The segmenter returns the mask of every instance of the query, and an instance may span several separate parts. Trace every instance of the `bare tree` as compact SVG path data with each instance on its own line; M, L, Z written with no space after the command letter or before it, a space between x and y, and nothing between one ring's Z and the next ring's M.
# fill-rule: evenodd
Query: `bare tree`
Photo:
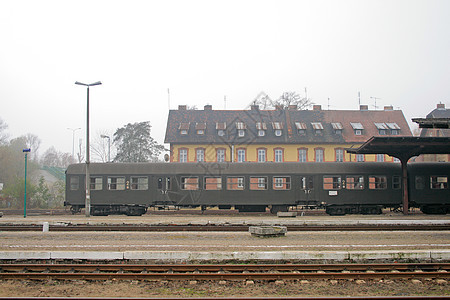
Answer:
M94 162L95 161L108 162L110 158L115 156L115 150L113 138L113 134L105 130L97 132L98 133L94 137L90 147Z
M305 110L311 107L314 103L308 97L303 97L299 94L295 92L285 92L276 100L272 100L265 92L260 92L253 102L253 105L258 105L260 109L266 110L273 109L277 107L284 109L287 109L291 105L296 105L298 110Z
M38 152L40 147L41 141L36 135L29 133L25 136L26 140L26 146L32 150L31 152L32 156L31 159L35 160L36 162L38 159Z
M6 144L8 140L9 136L6 132L6 130L8 127L8 126L0 117L0 145Z

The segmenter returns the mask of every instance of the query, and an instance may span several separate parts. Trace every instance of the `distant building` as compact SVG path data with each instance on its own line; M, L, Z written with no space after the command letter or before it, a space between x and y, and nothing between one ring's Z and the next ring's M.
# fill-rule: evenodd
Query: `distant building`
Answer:
M320 105L314 105L313 110L298 110L295 105L285 109L279 107L274 110L260 110L257 106L253 106L248 110L213 110L211 105L206 105L203 110L188 110L185 105L180 105L178 110L170 110L166 129L165 142L170 144L170 161L191 163L200 162L336 162L395 161L386 155L356 155L346 153L345 148L357 147L373 136L412 136L410 129L401 110L393 110L392 106L387 106L382 110L369 110L367 105L361 105L359 110L322 110Z
M440 128L422 128L420 134L421 137L450 137L450 129ZM437 104L437 107L426 116L426 119L450 119L450 109L446 109L445 104ZM420 155L415 161L439 161L450 162L450 154L427 154L425 155Z

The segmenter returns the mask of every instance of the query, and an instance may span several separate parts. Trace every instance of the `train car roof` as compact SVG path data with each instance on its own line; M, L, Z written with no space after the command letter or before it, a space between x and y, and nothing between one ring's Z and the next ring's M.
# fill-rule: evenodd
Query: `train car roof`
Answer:
M145 174L187 174L210 175L233 174L283 174L287 175L292 174L311 174L322 173L326 174L339 173L362 173L375 172L379 174L382 169L390 172L401 169L400 164L394 163L387 163L371 162L357 163L353 162L345 163L337 163L329 162L317 163L313 162L307 163L277 163L267 162L265 163L91 163L89 169L91 175L107 175L132 174L136 175ZM69 165L66 174L85 174L85 163Z

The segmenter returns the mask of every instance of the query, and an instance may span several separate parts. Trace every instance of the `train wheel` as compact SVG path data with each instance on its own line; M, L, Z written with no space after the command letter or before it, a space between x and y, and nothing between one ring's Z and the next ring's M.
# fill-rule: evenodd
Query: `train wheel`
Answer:
M71 205L70 210L72 214L76 214L81 212L81 208L78 206L72 206Z
M287 205L272 205L270 209L270 213L275 214L277 214L279 212L288 212L289 208Z
M330 206L326 207L326 213L333 216L341 215L345 215L346 214L345 209L344 207L336 206Z

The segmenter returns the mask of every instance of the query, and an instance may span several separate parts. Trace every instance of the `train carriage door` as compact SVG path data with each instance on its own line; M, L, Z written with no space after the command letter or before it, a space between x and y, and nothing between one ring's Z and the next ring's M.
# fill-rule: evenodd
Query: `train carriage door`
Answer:
M315 177L306 175L304 176L297 176L296 184L297 184L296 190L296 194L297 204L303 206L313 206L317 205L317 200L315 196L315 185L314 178Z
M156 205L171 205L173 204L170 198L170 192L172 188L172 178L169 176L157 176L156 179L156 186L157 190L156 197Z

